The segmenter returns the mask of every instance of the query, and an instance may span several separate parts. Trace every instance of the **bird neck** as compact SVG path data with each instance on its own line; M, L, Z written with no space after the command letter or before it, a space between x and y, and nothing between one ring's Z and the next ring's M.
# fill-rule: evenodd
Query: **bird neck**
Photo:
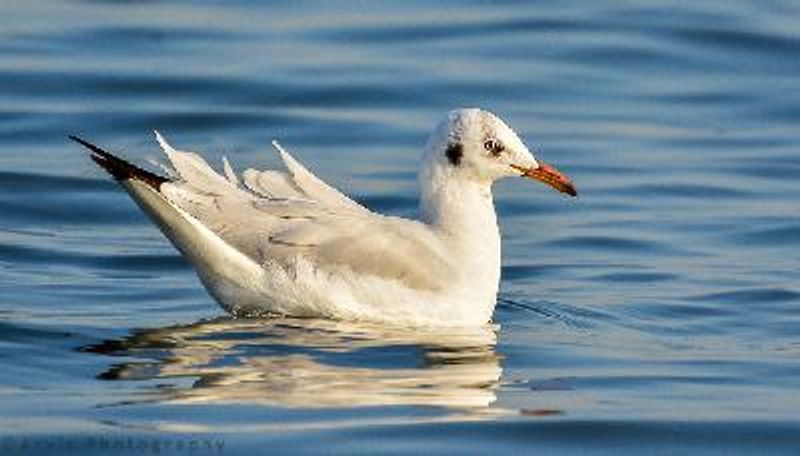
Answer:
M425 168L420 174L420 186L421 192L420 219L436 230L452 238L472 243L471 249L482 245L499 252L500 237L494 205L490 181L479 181L459 176L459 170L454 170L452 166L436 164Z
M496 303L496 297L499 287L501 264L501 239L492 197L491 182L481 182L459 176L449 166L425 167L420 175L421 195L420 217L442 240L447 247L449 256L459 272L455 287L468 291L470 299L483 303L481 308L487 321L490 318Z
M490 181L483 182L460 175L463 171L443 163L424 166L420 176L420 188L421 192L420 217L442 241L457 272L453 282L452 291L461 290L470 301L480 303L480 307L472 310L478 311L486 321L490 319L496 304L501 272L501 242Z

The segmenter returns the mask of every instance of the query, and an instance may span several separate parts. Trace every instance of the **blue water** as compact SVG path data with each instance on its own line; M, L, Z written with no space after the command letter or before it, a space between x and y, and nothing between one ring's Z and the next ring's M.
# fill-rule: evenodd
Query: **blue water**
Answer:
M45 1L4 3L0 28L0 454L188 454L232 454L248 451L323 453L578 453L635 454L718 453L796 454L800 445L800 186L800 5L793 1L394 2L143 2ZM232 320L225 317L178 254L129 199L65 135L75 132L139 162L160 156L150 131L157 127L181 148L198 150L214 162L225 153L239 169L277 164L267 142L277 137L320 176L378 211L399 215L415 214L417 155L433 124L452 107L478 105L504 117L538 154L572 177L582 195L575 201L520 179L497 184L496 199L504 237L503 275L494 328L436 333L313 320Z

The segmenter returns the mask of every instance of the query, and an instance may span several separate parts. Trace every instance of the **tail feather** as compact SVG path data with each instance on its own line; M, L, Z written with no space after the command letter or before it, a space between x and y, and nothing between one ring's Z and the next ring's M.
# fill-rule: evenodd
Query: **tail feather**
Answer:
M69 135L68 137L90 150L92 154L90 158L112 176L115 180L122 181L133 179L138 180L158 191L163 183L169 182L169 179L145 170L138 167L85 140L73 135Z

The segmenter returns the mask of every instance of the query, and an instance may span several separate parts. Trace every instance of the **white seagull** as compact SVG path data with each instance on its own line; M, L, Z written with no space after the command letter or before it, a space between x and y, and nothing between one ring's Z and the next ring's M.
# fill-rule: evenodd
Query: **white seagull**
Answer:
M417 326L455 326L482 325L491 321L499 285L501 261L501 241L492 195L492 182L503 177L522 176L543 182L573 197L577 192L569 179L553 167L537 160L510 127L492 113L478 109L454 109L436 126L423 152L419 182L421 195L419 221L374 213L314 176L277 143L273 141L286 167L285 171L247 169L239 178L223 157L224 177L216 172L197 154L174 149L157 131L156 137L172 165L169 178L145 171L76 136L69 137L91 150L91 158L117 180L196 270L205 287L224 309L236 316L282 315L368 321Z

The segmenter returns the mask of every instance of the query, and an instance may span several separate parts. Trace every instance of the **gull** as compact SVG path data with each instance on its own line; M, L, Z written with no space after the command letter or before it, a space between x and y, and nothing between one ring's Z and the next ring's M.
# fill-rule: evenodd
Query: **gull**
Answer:
M501 265L501 238L493 201L492 183L501 178L519 176L542 182L570 196L578 195L570 179L550 165L536 159L515 132L497 116L483 109L453 109L434 129L423 151L419 176L420 200L418 221L375 213L317 178L273 140L286 170L247 170L238 176L223 156L223 174L216 173L198 154L174 149L158 131L154 135L169 160L167 177L146 171L77 136L69 137L89 149L91 158L114 178L194 267L202 284L225 310L235 316L275 315L368 321L408 326L470 326L491 323L499 288Z

